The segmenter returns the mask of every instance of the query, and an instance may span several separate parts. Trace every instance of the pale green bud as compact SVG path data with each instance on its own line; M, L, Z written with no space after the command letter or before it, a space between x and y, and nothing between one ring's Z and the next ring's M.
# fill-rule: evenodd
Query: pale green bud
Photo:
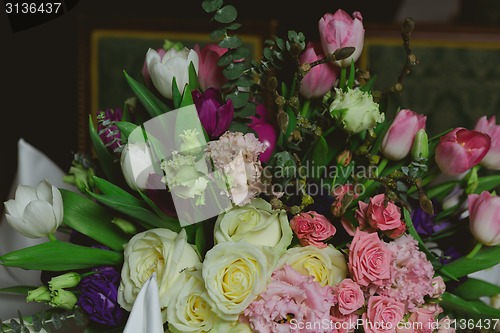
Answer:
M75 294L70 291L69 291L62 289L58 289L56 290L52 290L51 294L52 298L49 304L50 305L54 307L56 307L68 310L72 310L75 306L77 302L77 298Z
M80 274L74 272L70 272L68 273L54 277L49 281L49 286L51 290L54 290L64 288L72 288L76 286L77 286L81 279Z
M414 160L423 159L429 158L428 157L429 152L428 141L428 137L426 132L425 129L420 129L416 134L414 138L413 144L411 150L411 155Z
M116 218L113 218L111 222L114 224L124 232L124 233L129 234L133 234L133 235L137 233L137 229L136 226L129 221L124 219L115 217Z
M46 286L41 286L41 287L28 291L28 296L26 297L26 301L29 302L49 302L51 299L51 294L48 287Z

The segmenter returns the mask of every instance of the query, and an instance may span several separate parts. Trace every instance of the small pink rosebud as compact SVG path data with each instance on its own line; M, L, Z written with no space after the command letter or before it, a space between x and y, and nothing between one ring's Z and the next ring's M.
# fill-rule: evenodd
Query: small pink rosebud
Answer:
M352 159L352 153L348 150L344 150L344 151L340 153L337 157L337 164L338 164L345 167L349 165Z
M210 88L220 89L227 81L227 78L222 74L223 67L217 65L220 58L228 49L220 47L216 44L209 44L201 48L197 45L193 48L198 55L199 60L198 79L201 89L204 91Z
M489 192L484 191L480 194L469 194L468 199L469 221L470 231L477 241L485 245L491 246L500 245L500 197L496 196L492 196Z
M343 67L350 66L351 61L356 61L361 54L363 47L365 30L363 26L363 19L361 13L357 11L353 13L353 18L343 10L339 9L334 14L328 13L323 16L319 21L319 30L322 47L325 54L330 54L336 51L337 49L347 47L354 47L355 49L354 53L347 58L334 62L339 66Z
M326 217L314 211L308 211L310 212L301 213L293 217L290 222L290 226L303 246L313 245L319 248L324 248L328 245L324 242L336 233L336 229Z
M464 128L457 128L441 137L440 142L436 147L435 156L435 160L438 166L443 173L449 175L458 175L467 171L480 162L490 149L491 140L488 135L477 131L468 130Z
M333 87L338 76L339 68L330 63L325 63L314 67L305 75L301 83L299 91L301 95L308 99L321 97ZM309 42L306 47L300 58L300 63L302 64L314 62L325 57L320 44Z
M496 125L496 116L491 116L488 120L486 116L482 116L478 121L475 127L475 130L489 135L491 139L491 144L490 149L486 155L480 163L480 164L489 169L496 170L500 170L500 125Z
M390 127L384 137L382 142L381 151L386 158L397 161L401 160L407 156L411 149L416 134L420 129L425 129L426 123L426 116L418 114L408 109L403 109L398 112Z

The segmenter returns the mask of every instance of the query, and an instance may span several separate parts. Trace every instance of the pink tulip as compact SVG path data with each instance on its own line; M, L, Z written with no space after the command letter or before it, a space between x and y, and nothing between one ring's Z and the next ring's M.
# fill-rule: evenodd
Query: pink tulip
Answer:
M435 160L438 166L443 173L449 175L458 175L463 173L479 163L487 153L490 147L491 140L489 136L481 132L468 130L464 128L457 128L441 137L440 142L436 147L435 156Z
M384 156L389 159L397 161L401 160L407 156L411 149L416 133L421 129L425 129L426 123L426 116L418 114L408 109L403 109L398 112L389 129L383 139L381 150Z
M336 64L342 67L350 66L351 61L356 61L361 54L363 47L365 30L363 26L363 19L361 13L356 11L353 14L354 19L343 10L339 9L333 14L327 13L319 20L319 30L322 47L325 54L330 54L343 47L354 47L355 49L354 53L347 58L336 62Z
M489 135L491 139L491 144L490 149L486 155L480 163L482 165L489 169L500 170L500 125L496 125L496 120L495 116L491 116L488 120L486 116L482 116L478 121L474 130L482 132Z
M470 230L472 234L476 239L479 242L485 245L491 246L500 245L500 197L496 196L492 196L489 192L484 191L480 194L470 194L468 197L468 203Z
M256 116L250 117L251 121L249 127L256 132L258 139L268 147L259 157L260 161L267 163L271 159L277 140L277 130L273 125L268 122L268 113L263 104L257 106L256 112Z
M199 59L198 79L200 86L203 91L211 87L219 90L222 86L227 80L223 74L222 69L224 69L217 64L220 58L228 49L220 47L216 44L208 44L201 49L197 44L194 49L198 55Z
M303 96L308 99L313 98L321 97L333 87L338 76L339 68L329 63L323 64L313 67L305 76L302 81L299 92ZM309 42L306 48L299 59L301 64L314 62L325 57L320 44Z

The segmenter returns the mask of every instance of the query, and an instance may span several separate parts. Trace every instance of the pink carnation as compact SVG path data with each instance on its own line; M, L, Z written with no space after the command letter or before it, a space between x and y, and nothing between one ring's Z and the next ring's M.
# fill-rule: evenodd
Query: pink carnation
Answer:
M379 230L385 233L389 238L396 238L403 234L406 229L405 223L401 220L401 215L400 208L396 206L393 202L389 201L386 202L385 194L380 194L370 198L369 203L359 202L359 208L356 212L356 219L358 220L361 229L365 228L369 231L375 230Z
M369 233L361 231L357 229L349 248L350 249L348 266L354 281L360 285L365 287L373 285L378 286L384 285L390 279L390 267L392 260L392 254L387 248L387 244L380 240L377 233Z
M337 285L333 288L337 297L338 303L339 312L344 315L352 313L360 308L364 305L364 295L359 285L352 280L348 278L342 281Z
M308 211L310 212L301 213L293 217L290 222L290 226L299 239L301 245L305 246L309 245L313 245L319 248L324 248L328 245L324 241L331 237L336 233L336 229L326 217L314 211Z
M318 282L313 281L313 276L306 276L302 275L286 264L280 269L275 271L272 276L272 280L268 285L265 291L245 309L240 319L243 322L249 323L250 327L255 331L260 333L279 332L289 332L293 333L298 332L330 333L329 328L318 330L308 330L300 329L291 325L290 320L293 319L298 323L317 323L316 327L321 326L322 322L330 320L330 314L332 307L336 304L336 300L333 290L330 286L321 287Z
M418 250L418 242L409 235L404 235L389 243L387 247L393 257L390 274L390 279L377 290L379 294L390 297L405 304L408 311L413 311L424 303L425 296L434 294L433 280L434 270L432 265L427 259L424 253Z
M399 322L402 320L405 313L404 308L404 304L397 301L389 297L381 296L373 296L369 298L367 310L363 315L363 327L366 333L394 333Z

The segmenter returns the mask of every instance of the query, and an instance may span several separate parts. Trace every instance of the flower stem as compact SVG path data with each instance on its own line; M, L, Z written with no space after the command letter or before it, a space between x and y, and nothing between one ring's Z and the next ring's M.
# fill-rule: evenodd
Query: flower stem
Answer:
M301 113L302 117L304 117L306 119L310 118L309 117L310 101L311 100L305 100L302 106Z
M474 257L480 250L482 248L483 244L478 242L474 247L469 254L467 254L466 258L470 259Z
M56 241L57 240L55 236L53 235L55 234L50 233L52 234L50 234L47 236L50 241Z
M342 90L344 90L346 85L347 68L345 67L341 67L340 77L339 86Z

